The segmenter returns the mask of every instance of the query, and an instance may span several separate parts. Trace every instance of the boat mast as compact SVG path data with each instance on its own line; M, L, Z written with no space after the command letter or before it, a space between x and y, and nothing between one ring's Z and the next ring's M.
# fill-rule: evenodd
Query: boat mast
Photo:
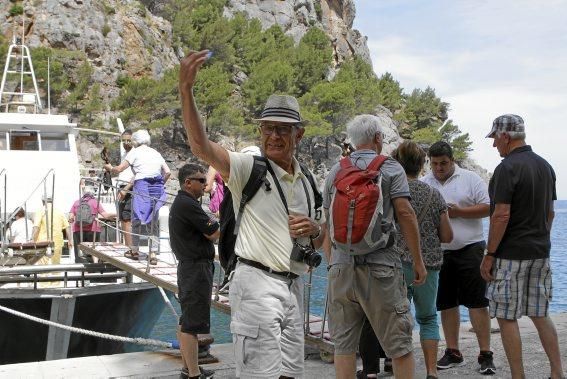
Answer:
M22 23L22 37L20 38L14 35L12 43L9 47L5 65L0 86L0 107L4 106L4 112L10 112L12 107L17 107L16 111L20 113L27 113L27 106L33 106L34 113L42 110L42 106L34 70L29 49L24 43L24 39L23 22ZM7 91L6 86L8 79L19 75L19 87L12 91ZM31 76L35 92L26 92L24 89L24 83L26 76ZM11 64L13 59L16 64Z

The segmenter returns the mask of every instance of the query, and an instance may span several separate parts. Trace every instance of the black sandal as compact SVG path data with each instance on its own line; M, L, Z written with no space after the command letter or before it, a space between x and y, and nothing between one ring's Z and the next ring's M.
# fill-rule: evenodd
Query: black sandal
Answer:
M124 257L134 260L139 260L139 253L131 250L128 250L128 251L124 253Z

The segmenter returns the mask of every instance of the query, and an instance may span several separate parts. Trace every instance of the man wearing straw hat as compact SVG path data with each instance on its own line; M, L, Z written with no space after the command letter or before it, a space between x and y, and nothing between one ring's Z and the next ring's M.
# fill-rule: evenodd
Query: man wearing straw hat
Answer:
M306 272L308 265L290 258L295 243L305 246L311 243L316 249L321 245L325 229L315 219L314 194L294 155L295 148L303 137L304 129L297 100L292 96L280 95L270 95L259 120L260 145L264 156L268 158L268 169L272 171L267 175L264 184L247 204L242 215L235 247L238 262L230 283L231 331L233 338L237 376L263 378L268 377L293 378L302 376L304 367L303 291L302 274ZM230 152L208 139L195 103L193 88L199 69L207 59L208 50L191 52L181 62L179 87L182 100L183 119L192 152L215 168L225 180L232 194L234 203L240 204L243 188L251 174L254 163L253 156L242 153Z

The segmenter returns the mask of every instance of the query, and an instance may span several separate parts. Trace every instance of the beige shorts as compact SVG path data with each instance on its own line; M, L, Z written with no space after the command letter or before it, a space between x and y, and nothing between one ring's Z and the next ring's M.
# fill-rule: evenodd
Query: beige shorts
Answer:
M329 298L329 325L331 336L335 344L335 354L351 354L356 352L365 315L372 326L387 356L391 358L397 358L405 355L413 350L412 336L413 322L403 274L400 268L374 264L361 265L345 264L336 264L331 267L328 274Z
M302 377L304 368L303 292L303 281L301 276L296 279L290 279L266 272L239 262L230 283L231 322L230 326L235 356L236 376L240 378L278 378L279 376Z

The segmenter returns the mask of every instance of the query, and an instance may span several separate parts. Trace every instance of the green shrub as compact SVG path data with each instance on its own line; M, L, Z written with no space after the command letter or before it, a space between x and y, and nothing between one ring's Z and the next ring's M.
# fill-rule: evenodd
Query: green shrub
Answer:
M10 16L22 15L24 13L24 9L22 5L16 4L17 5L13 5L9 11Z
M102 29L102 33L105 38L111 30L110 26L108 24L104 24L103 28Z

